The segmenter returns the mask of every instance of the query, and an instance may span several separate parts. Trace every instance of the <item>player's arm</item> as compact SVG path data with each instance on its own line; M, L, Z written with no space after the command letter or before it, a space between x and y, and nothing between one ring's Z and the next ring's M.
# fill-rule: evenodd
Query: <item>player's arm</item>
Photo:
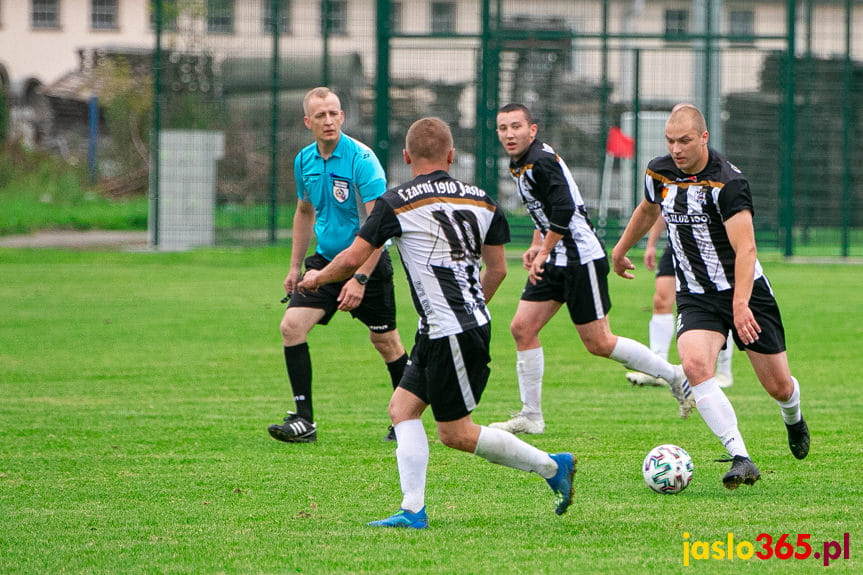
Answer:
M284 282L284 287L287 294L293 293L301 275L303 262L310 244L315 222L315 211L311 202L299 199L293 220L291 261L289 272Z
M365 284L362 284L354 278L345 283L337 299L339 303L338 309L342 311L349 311L354 309L360 305L365 293ZM371 276L381 256L383 250L383 246L374 250L367 259L358 268L355 273L359 275L363 275L367 277ZM367 214L371 214L375 204L375 199L364 203Z
M490 301L506 276L507 268L504 247L503 245L493 245L483 244L481 254L484 266L480 274L480 281L483 289L483 293L486 303Z
M529 272L529 281L534 284L541 276L547 259L554 247L563 237L575 212L575 206L570 188L569 182L564 175L560 164L548 158L543 158L534 165L534 175L536 179L536 191L545 196L545 200L549 208L548 218L549 228L543 236L541 245L534 255L530 263Z
M649 231L659 217L661 209L660 205L652 203L645 198L635 209L621 237L612 251L612 261L614 272L625 279L632 279L635 277L628 271L636 268L625 254Z
M343 280L351 276L369 257L375 251L375 247L363 238L357 236L351 245L340 253L328 264L322 270L308 270L296 287L301 291L315 291L322 285Z
M755 319L749 306L754 280L754 269L757 255L752 218L752 213L748 210L742 210L730 217L725 223L726 232L730 243L735 252L735 262L734 267L735 281L733 297L733 320L737 332L744 344L750 344L758 339L761 328Z
M546 233L533 258L528 268L529 272L529 280L534 286L540 278L544 269L545 263L554 247L562 238L563 234L557 232L549 229Z
M657 245L665 228L665 222L660 218L659 217L651 228L648 234L647 245L645 250L644 259L645 266L648 270L652 271L656 269L657 261Z

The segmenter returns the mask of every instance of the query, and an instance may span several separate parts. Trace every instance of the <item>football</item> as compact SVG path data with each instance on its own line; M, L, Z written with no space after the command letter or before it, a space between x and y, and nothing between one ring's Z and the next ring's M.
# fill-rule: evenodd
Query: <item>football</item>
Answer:
M690 483L693 475L693 463L689 454L681 447L671 444L664 444L653 448L644 458L642 468L644 480L653 491L663 494L674 494L682 492Z

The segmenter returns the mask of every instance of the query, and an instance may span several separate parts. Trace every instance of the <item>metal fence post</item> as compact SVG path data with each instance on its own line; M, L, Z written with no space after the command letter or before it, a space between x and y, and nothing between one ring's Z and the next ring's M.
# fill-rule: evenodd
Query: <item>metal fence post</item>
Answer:
M153 55L153 125L150 144L152 168L149 184L150 196L150 216L153 220L152 231L152 243L154 247L159 247L159 235L160 161L161 101L162 44L163 18L163 0L156 0L154 8L155 30L155 49Z
M852 195L851 190L852 184L851 163L853 159L851 149L851 131L856 124L853 120L852 110L853 88L853 63L851 58L852 40L852 27L853 9L851 0L845 0L845 55L843 81L844 86L843 95L843 165L841 211L842 216L841 231L841 255L847 258L850 254L850 233L852 210Z
M781 154L780 169L780 224L784 229L783 252L785 256L793 256L793 233L794 213L793 199L794 179L793 174L796 127L795 122L795 91L794 62L796 55L796 0L787 0L787 47L784 60L785 64L782 72L785 85L782 120Z
M375 139L374 150L385 171L389 172L390 145L389 138L389 90L391 29L390 12L390 0L377 0L377 61L375 87Z
M278 155L279 97L279 71L280 61L279 52L280 30L280 0L270 0L271 4L272 59L271 82L271 95L272 99L271 110L270 166L269 179L268 239L270 244L275 244L277 240L277 219Z

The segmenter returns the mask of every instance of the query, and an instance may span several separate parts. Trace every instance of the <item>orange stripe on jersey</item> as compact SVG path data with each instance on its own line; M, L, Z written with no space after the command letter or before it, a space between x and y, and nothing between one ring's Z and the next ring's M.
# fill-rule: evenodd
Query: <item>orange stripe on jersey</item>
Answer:
M494 213L496 206L487 202L470 198L465 198L447 197L446 202L439 201L439 196L435 196L411 202L398 208L394 208L394 213L398 214L410 211L414 209L429 205L440 203L468 205L477 206L488 210Z
M723 188L725 183L707 180L699 181L675 181L649 169L645 171L652 178L661 182L667 186L671 184L678 186L678 188L687 188L691 186L702 186L706 185L712 188ZM666 189L664 186L662 197L665 198Z
M528 164L520 168L510 168L510 172L515 178L519 178L522 175L527 171L533 169L533 164Z

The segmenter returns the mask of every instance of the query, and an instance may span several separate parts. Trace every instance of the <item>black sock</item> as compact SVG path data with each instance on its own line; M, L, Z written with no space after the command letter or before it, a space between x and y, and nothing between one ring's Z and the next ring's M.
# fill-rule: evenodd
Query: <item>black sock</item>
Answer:
M287 370L294 396L296 407L296 414L314 423L311 392L312 372L308 343L304 342L300 344L284 348L284 353Z
M391 378L393 389L396 389L401 379L408 360L407 354L405 353L399 358L386 364Z

